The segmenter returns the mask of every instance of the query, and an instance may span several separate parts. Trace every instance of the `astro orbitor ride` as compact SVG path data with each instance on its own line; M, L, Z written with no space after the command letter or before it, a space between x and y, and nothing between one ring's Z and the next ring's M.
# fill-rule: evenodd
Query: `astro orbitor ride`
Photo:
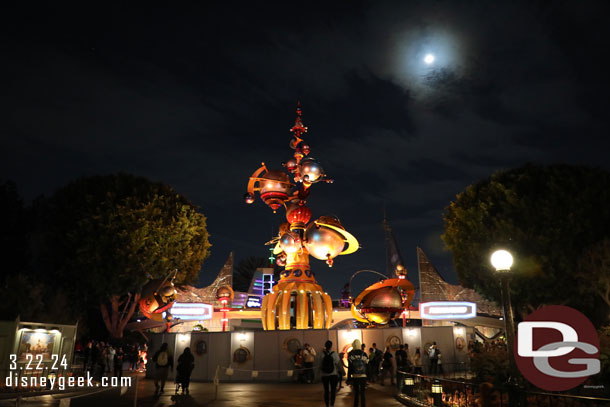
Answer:
M415 290L412 283L406 279L406 273L393 278L389 278L371 285L361 292L353 301L351 308L352 314L356 320L373 325L384 325L408 308L415 294Z
M330 297L316 281L309 264L309 255L324 261L331 267L336 256L354 253L359 247L356 238L347 232L337 217L323 216L310 223L312 214L306 203L312 185L319 182L333 183L327 177L318 161L309 155L310 148L301 137L308 131L301 121L301 110L299 105L295 124L291 129L293 136L289 146L294 150L293 158L283 164L285 170L269 170L264 163L251 176L244 199L249 205L255 201L255 193L259 192L261 200L275 212L281 207L285 207L287 222L280 225L278 236L267 244L275 244L274 252L277 264L285 267L278 283L263 299L261 310L264 330L288 330L292 327L299 329L330 329L332 318L332 303Z
M139 303L140 312L147 318L159 322L169 322L173 319L170 310L176 299L177 292L173 282L177 271L174 271L164 278L159 278L150 280L143 286Z
M384 275L372 270L362 270L355 273L352 279L360 273L367 272L378 274L382 276L383 280L373 284L364 290L352 300L351 311L354 318L360 322L366 323L371 327L386 325L398 315L403 314L403 327L405 322L405 313L409 308L415 293L414 285L407 279L407 271L391 228L384 217L384 228L386 235L388 262L395 275L395 278L388 278ZM349 285L351 286L351 278Z

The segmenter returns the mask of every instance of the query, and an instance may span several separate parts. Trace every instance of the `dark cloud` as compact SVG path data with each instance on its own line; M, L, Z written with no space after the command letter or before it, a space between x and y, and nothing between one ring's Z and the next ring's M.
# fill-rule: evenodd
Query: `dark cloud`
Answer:
M412 2L333 2L328 4L248 3L152 6L83 4L70 9L56 4L6 9L0 45L3 57L0 132L3 144L0 166L3 177L16 180L27 199L53 190L75 177L123 170L169 183L201 207L208 219L213 251L205 266L204 282L212 278L232 249L241 257L267 254L265 243L283 219L258 202L251 208L241 201L248 177L263 160L274 168L290 157L288 145L296 101L302 101L312 155L320 160L336 184L314 186L310 201L314 215L335 213L362 244L362 251L338 259L330 272L321 261L313 266L322 285L335 295L356 269L385 269L382 217L385 207L411 274L416 279L415 246L422 246L445 277L455 282L450 255L442 249L442 209L469 184L498 170L532 162L575 162L608 167L608 35L602 2L561 3L527 2ZM420 57L430 50L438 54L438 66L424 67Z

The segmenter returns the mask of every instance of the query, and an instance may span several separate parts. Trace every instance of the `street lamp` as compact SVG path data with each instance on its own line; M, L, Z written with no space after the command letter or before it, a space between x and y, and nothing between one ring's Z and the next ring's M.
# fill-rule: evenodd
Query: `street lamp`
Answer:
M491 262L494 267L499 272L509 272L511 267L513 263L513 258L510 252L503 250L496 250L491 257Z
M504 321L507 343L507 353L509 360L510 375L509 380L509 384L512 388L513 392L509 392L509 402L511 407L519 405L517 396L514 392L517 381L518 372L513 352L515 330L514 325L514 313L511 305L510 292L510 280L511 276L510 269L513 263L513 257L510 252L503 250L496 250L491 257L491 263L500 276L501 284L501 291L503 307Z
M431 391L434 403L433 403L435 407L438 406L442 406L442 395L443 391L442 384L437 380L435 380L432 385L431 387Z
M413 391L414 385L414 380L412 376L409 376L404 379L404 384L403 393L407 394L407 396L411 396L412 397L414 393Z

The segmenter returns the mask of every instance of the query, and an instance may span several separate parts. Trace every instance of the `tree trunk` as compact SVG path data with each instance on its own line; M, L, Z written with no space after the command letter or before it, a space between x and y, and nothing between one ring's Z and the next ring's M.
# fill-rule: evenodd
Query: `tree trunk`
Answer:
M610 285L607 285L605 289L606 290L598 290L598 294L599 293L601 297L608 306L610 306Z
M108 302L100 304L100 309L105 326L113 338L123 338L123 331L127 323L133 315L135 311L135 308L140 298L140 294L138 293L132 297L130 294L126 300L121 301L118 295L111 296ZM123 310L120 310L121 305L124 305Z

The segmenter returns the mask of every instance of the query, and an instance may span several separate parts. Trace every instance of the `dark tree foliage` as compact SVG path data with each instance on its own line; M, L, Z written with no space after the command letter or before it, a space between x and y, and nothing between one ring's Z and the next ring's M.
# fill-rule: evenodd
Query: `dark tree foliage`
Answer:
M589 281L589 284L581 286L581 290L583 294L592 293L599 296L610 308L610 238L608 238L594 244L594 245L586 249L581 256L579 266L578 278Z
M169 186L126 174L82 178L69 184L58 191L48 200L45 213L46 223L44 230L43 257L46 264L46 274L62 282L62 287L75 299L74 303L89 307L96 303L112 336L121 336L123 327L135 310L141 286L150 278L164 276L173 269L178 269L177 283L190 283L197 278L203 261L209 254L209 243L205 217L183 196L177 193Z
M28 246L29 225L27 221L26 209L24 203L19 194L16 184L10 181L0 184L0 255L4 272L0 273L0 285L5 284L7 276L23 272L27 269L29 253Z
M595 309L604 303L597 297L582 294L582 289L591 284L593 273L587 278L578 275L580 261L583 251L610 236L610 173L604 170L579 166L560 165L542 166L528 165L521 168L495 173L489 178L469 186L447 208L444 216L445 232L442 238L453 255L455 267L462 285L476 290L492 300L500 301L500 292L497 276L490 263L490 255L495 248L505 248L513 252L514 258L511 297L518 312L526 312L544 304L565 304L581 310L591 318L597 321Z
M610 390L607 385L607 383L610 383L610 325L606 325L608 326L601 327L598 331L600 343L600 352L601 372L598 374L593 376L592 378L597 384L604 385L603 387L605 391L606 397L610 397Z
M75 312L74 307L67 295L61 288L38 280L26 273L8 275L0 291L3 300L0 304L0 312L4 319L15 320L18 316L21 321L29 321L50 323L71 324L75 323L79 317L83 316L79 312ZM83 331L83 326L79 323L79 330Z
M31 321L55 323L74 323L81 316L79 310L69 306L68 299L61 286L40 278L34 272L37 266L35 256L37 246L37 238L36 231L38 218L34 209L36 205L26 206L20 196L16 185L12 181L0 185L0 253L3 264L3 271L0 275L0 313L3 319L12 320L19 318L23 321Z

